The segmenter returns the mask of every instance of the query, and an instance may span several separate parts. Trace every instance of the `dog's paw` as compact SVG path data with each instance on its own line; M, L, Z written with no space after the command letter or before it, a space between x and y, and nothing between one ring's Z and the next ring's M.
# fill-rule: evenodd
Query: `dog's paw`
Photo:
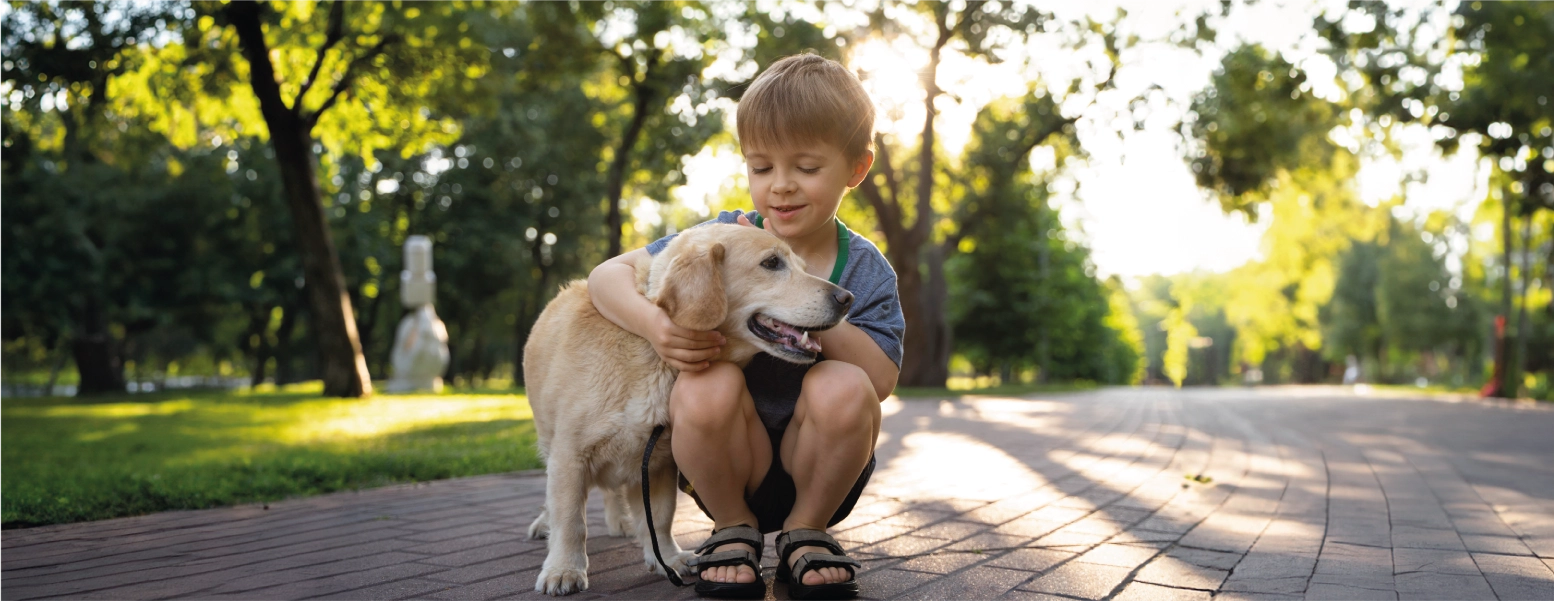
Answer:
M589 586L586 570L571 568L549 567L542 570L538 576L535 587L535 591L555 596L566 595L586 590Z
M628 536L635 532L636 528L629 517L618 515L608 515L607 513L606 518L608 535L614 537L623 537Z
M681 576L692 576L692 571L688 564L691 559L695 557L694 553L687 551L676 553L665 554L665 562ZM650 572L660 576L668 577L650 549L645 552L645 562Z
M531 523L527 531L527 535L530 540L539 540L548 538L549 530L549 521L543 513Z

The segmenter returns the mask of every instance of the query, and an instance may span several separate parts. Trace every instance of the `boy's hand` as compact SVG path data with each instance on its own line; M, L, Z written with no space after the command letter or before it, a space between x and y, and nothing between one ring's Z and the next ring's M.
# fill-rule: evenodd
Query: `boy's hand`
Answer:
M763 227L759 227L753 223L742 213L736 217L737 224L745 226L756 227L759 229L764 229Z
M649 325L649 335L644 337L652 344L655 351L670 366L680 371L689 372L698 372L710 366L710 361L720 353L722 345L726 344L726 338L718 331L697 331L675 325L666 313L660 310Z

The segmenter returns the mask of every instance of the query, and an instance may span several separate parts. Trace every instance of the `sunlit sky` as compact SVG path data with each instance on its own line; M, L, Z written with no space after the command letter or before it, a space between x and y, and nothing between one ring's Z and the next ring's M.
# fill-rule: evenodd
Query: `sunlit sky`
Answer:
M1260 256L1260 242L1267 220L1251 225L1240 215L1227 215L1193 183L1175 130L1194 93L1205 87L1221 56L1218 51L1202 54L1168 43L1182 21L1202 12L1205 2L1090 2L1052 5L1061 20L1089 15L1100 21L1111 21L1119 5L1127 9L1120 37L1136 34L1142 42L1124 52L1114 91L1066 99L1064 114L1079 117L1079 137L1089 156L1082 164L1069 164L1052 182L1054 201L1068 227L1090 246L1100 274L1132 277L1199 270L1226 271ZM1005 55L1006 60L994 66L949 49L942 60L937 83L960 99L940 98L937 128L947 155L956 156L967 142L975 112L995 97L1022 95L1032 81L1062 88L1075 77L1100 79L1106 64L1098 46L1074 51L1060 48L1073 31L1041 35ZM1427 169L1430 181L1409 186L1405 213L1420 214L1436 209L1452 210L1466 218L1483 195L1483 175L1473 154L1442 158L1424 131L1403 132L1403 159L1365 160L1358 183L1363 199L1373 204L1396 195L1404 172ZM919 74L929 59L923 44L904 36L891 43L873 39L853 50L853 68L864 73L864 84L877 104L877 130L910 141L919 134L923 118ZM1332 64L1317 56L1318 44L1305 25L1334 2L1289 2L1239 6L1217 23L1221 52L1242 40L1260 43L1316 75ZM736 148L709 148L686 162L687 184L674 194L681 203L696 209L733 186L743 186L743 163ZM830 2L823 20L840 28L857 23L847 9ZM1128 102L1152 88L1144 111L1129 112ZM709 71L750 70L751 66L720 60ZM1051 156L1035 153L1032 160L1037 169L1051 168ZM1312 91L1322 97L1336 96L1337 86ZM1134 132L1133 119L1141 118L1145 127ZM930 39L926 22L917 39Z

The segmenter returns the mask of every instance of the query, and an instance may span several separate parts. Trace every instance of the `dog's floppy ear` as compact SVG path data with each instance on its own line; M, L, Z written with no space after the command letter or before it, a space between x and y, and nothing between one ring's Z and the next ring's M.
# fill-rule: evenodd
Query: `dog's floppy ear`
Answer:
M709 247L698 249L689 249L673 259L668 268L657 303L669 316L676 325L695 330L712 330L721 324L726 317L727 305L721 274L721 269L725 254L725 248L720 242Z

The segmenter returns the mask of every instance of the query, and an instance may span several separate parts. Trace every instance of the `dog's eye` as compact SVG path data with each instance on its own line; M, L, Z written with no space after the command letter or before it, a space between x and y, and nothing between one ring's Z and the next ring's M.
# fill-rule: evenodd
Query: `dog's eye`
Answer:
M762 262L761 265L765 269L773 271L777 271L782 269L784 265L781 259L777 256L771 256Z

